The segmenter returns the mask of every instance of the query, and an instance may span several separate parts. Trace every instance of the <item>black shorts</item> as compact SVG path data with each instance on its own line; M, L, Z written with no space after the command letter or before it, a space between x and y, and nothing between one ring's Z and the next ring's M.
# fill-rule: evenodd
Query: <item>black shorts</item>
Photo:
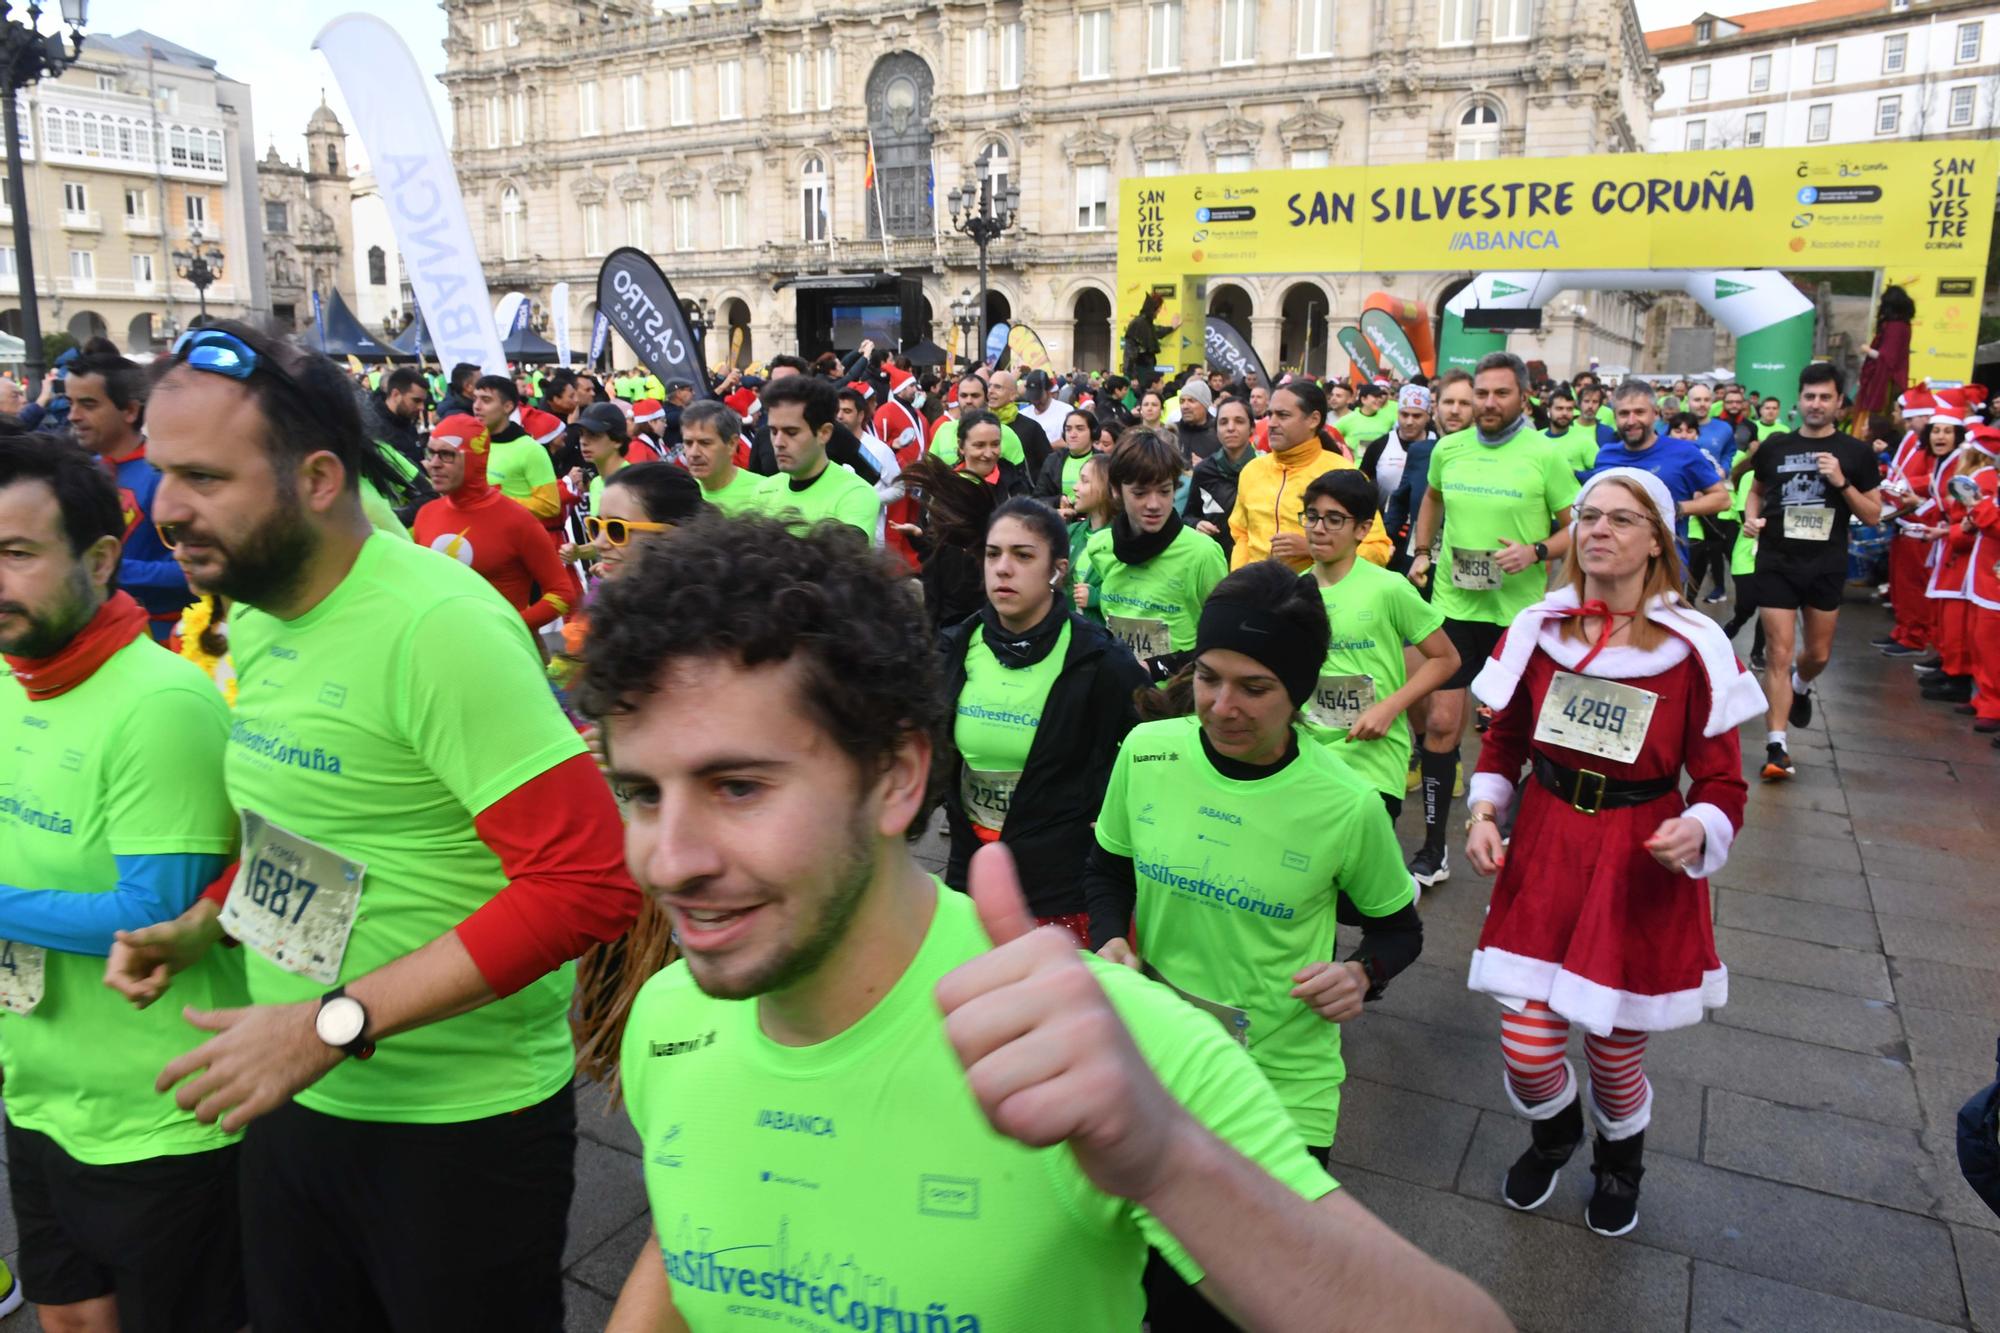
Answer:
M1448 690L1467 689L1485 664L1507 627L1503 625L1480 621L1457 620L1447 617L1442 628L1460 656L1460 665L1451 677L1438 688Z
M1757 602L1760 608L1784 610L1810 609L1825 612L1837 612L1842 604L1846 580L1845 571L1840 569L1822 572L1804 571L1782 564L1759 565L1756 573Z
M349 1121L290 1103L252 1123L245 1135L241 1176L245 1274L254 1327L298 1333L371 1333L375 1330L477 1329L485 1333L555 1333L563 1327L562 1259L574 1182L575 1122L573 1091L567 1086L555 1096L516 1112L451 1125Z
M194 1154L158 1157L111 1166L79 1163L47 1135L9 1123L5 1130L11 1203L20 1238L17 1272L27 1298L41 1305L68 1305L108 1295L116 1297L120 1327L128 1333L232 1333L246 1324L238 1204L238 1145Z

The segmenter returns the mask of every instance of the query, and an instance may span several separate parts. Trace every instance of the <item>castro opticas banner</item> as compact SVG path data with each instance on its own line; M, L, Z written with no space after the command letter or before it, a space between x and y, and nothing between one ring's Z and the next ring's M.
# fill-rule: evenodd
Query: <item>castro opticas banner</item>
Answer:
M1963 380L1970 373L1971 341L1928 337L1930 321L1954 318L1973 328L1984 281L2000 143L1949 141L1684 153L1599 155L1125 179L1121 187L1119 225L1119 321L1128 320L1146 290L1196 276L1541 269L1881 269L1907 284L1919 303L1912 359L1933 357L1927 373Z
M1205 327L1205 348L1206 364L1227 371L1233 379L1241 379L1252 385L1261 384L1268 388L1271 382L1261 359L1239 331L1216 315L1209 315Z
M677 379L689 381L701 397L713 397L699 345L669 281L649 256L632 247L620 247L606 257L597 282L598 309L650 370L665 383Z
M367 14L347 14L326 25L315 39L346 99L359 136L379 182L405 270L442 364L474 363L487 373L508 373L500 338L493 324L487 289L451 161L429 100L428 84L400 36L385 21Z

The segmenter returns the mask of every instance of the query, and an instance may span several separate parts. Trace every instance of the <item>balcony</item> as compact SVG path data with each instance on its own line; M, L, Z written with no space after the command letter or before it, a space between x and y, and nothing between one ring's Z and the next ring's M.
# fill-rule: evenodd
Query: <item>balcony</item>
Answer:
M136 236L157 236L161 234L162 228L161 222L157 217L150 215L133 216L128 214L123 219L122 228L125 234Z
M75 210L65 209L62 214L62 228L69 231L83 231L100 232L104 229L101 213L96 210Z
M97 279L93 277L66 276L58 279L57 286L58 294L94 295L100 291Z

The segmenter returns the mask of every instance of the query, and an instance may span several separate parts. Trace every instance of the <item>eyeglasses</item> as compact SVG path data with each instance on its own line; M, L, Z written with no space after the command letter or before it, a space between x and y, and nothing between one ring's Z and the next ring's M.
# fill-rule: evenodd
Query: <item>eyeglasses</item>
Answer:
M425 449L425 457L432 460L447 461L459 456L459 450L445 448L443 449Z
M612 547L624 546L629 542L631 532L662 532L672 530L675 525L671 524L589 516L584 519L585 532L590 540L595 541L601 534Z
M1608 520L1615 531L1628 532L1649 524L1649 517L1640 511L1625 509L1606 510L1584 505L1574 510L1573 518L1580 529L1593 526L1601 519Z
M1352 516L1344 513L1325 513L1306 510L1301 512L1301 525L1308 528L1322 527L1337 533L1355 521Z

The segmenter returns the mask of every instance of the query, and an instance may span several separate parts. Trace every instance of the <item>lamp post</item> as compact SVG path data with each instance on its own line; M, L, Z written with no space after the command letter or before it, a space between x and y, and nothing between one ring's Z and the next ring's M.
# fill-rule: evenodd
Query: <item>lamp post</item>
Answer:
M960 345L968 362L973 359L970 344L973 333L980 322L980 307L975 304L969 289L961 289L960 295L948 304L952 320L959 333Z
M1018 217L1020 195L1018 186L1012 185L995 194L987 153L983 151L963 183L947 192L954 228L971 238L978 247L979 289L977 312L978 345L974 352L983 352L988 329L988 248L992 241L1011 228Z
M41 30L42 6L32 0L18 18L9 2L0 13L0 73L4 73L4 87L0 87L6 143L9 200L13 216L14 242L24 345L24 376L29 397L33 397L44 369L42 339L35 282L16 94L44 77L58 77L81 56L88 0L61 0L59 25L53 33Z
M205 302L205 291L222 277L224 257L220 250L211 245L204 249L204 239L197 227L189 233L189 250L178 250L171 253L177 274L196 288L198 295L200 322L205 325L208 321Z

